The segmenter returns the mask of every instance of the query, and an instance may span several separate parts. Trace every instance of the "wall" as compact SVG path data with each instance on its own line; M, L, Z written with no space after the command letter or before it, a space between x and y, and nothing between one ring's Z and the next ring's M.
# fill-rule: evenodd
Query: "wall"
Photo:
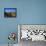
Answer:
M18 24L46 24L46 0L0 0L0 44L3 43L8 43L8 41L7 37L10 31L11 33L11 31L14 32L12 31L17 32L18 32L17 27ZM13 8L17 8L17 17L15 18L4 18L4 8L11 8L9 7Z
M46 0L27 0L19 2L22 3L21 6L20 10L21 16L21 18L20 23L23 24L46 24Z
M17 7L16 7L17 3L15 0L0 0L0 44L7 44L8 42L8 34L11 32L16 32L17 35L18 30L17 29L17 25L19 22L19 14L18 16L19 12L19 11ZM4 8L13 8L17 8L17 17L15 18L4 18ZM17 40L16 38L16 42L19 42Z

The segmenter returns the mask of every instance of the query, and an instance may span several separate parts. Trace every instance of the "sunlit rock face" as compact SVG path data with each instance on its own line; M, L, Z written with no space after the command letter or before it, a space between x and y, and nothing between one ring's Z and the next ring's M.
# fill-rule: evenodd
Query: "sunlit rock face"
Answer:
M8 13L6 12L4 13L5 17L16 17L16 13L14 12L10 12Z

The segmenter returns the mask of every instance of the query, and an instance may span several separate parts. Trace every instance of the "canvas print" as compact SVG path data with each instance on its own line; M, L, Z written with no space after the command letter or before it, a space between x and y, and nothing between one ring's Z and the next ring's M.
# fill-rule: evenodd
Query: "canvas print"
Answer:
M20 33L20 40L25 40L38 41L46 41L46 25L21 25L20 28L21 28Z
M17 15L17 8L4 8L4 17L16 17Z
M20 44L20 46L35 46L33 45L37 46L38 45L39 46L44 44L42 43L46 43L46 25L44 24L39 25L41 24L19 24L18 27L18 31L19 35L18 36ZM45 46L46 46L46 45L45 44Z

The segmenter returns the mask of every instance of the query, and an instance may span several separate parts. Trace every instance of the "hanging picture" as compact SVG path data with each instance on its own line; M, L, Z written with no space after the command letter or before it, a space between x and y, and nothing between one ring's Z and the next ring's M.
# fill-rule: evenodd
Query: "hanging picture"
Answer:
M10 17L10 18L18 16L17 15L17 8L4 8L4 17Z

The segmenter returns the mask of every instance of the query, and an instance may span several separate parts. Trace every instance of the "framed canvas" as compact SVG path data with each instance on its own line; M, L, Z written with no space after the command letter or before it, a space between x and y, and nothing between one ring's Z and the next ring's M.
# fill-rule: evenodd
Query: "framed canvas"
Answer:
M19 36L20 42L21 40L25 40L38 41L46 41L46 25L43 24L43 25L34 24L36 25L32 24L20 24L19 26L18 24L18 29L20 32L20 36L19 34L20 38ZM19 33L19 32L18 31L18 33Z
M11 17L10 18L18 16L17 15L17 8L4 8L4 17L9 17L7 18Z

